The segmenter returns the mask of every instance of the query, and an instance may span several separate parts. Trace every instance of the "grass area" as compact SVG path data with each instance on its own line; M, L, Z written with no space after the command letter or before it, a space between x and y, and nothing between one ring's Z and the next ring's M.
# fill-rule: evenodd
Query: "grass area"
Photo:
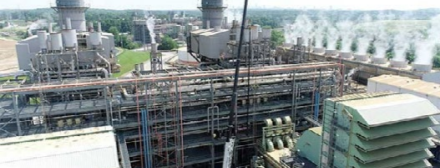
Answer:
M139 64L144 62L150 59L150 53L146 52L137 52L128 50L124 50L118 57L118 64L122 65L121 66L121 71L118 73L113 74L113 77L120 77L129 72L133 70L135 64Z

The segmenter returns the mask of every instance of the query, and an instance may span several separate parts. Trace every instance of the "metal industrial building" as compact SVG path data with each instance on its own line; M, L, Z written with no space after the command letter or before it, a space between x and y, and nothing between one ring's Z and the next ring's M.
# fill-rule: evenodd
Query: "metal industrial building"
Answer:
M117 152L117 145L114 133L112 128L108 126L94 128L80 129L42 134L0 139L0 167L7 168L41 167L48 168L68 168L95 168L99 167L106 168L120 168Z
M91 22L86 29L85 12L88 7L85 5L84 0L57 0L57 6L53 8L58 12L60 21L58 23L59 31L52 31L52 25L49 25L49 32L42 31L38 31L37 35L28 38L17 43L16 47L19 69L28 72L28 77L35 82L48 82L56 80L60 81L64 79L95 78L99 77L106 78L110 76L112 72L118 72L121 67L115 63L117 62L114 38L112 34L102 32L100 23L95 24Z
M426 160L433 157L433 154L428 150L436 145L429 139L437 134L430 127L438 124L438 122L430 116L434 115L438 115L439 111L429 100L408 94L365 94L363 95L355 95L331 99L326 100L324 104L324 112L321 153L320 160L320 167L329 167L346 168L350 167L363 168L379 167L384 168L401 167L410 167L427 168L433 166Z

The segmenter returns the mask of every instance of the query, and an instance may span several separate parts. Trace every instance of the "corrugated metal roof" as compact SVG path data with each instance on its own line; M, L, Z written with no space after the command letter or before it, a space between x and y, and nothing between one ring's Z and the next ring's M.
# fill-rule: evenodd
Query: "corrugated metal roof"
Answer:
M344 105L354 109L353 112L358 115L353 115L356 119L369 127L373 127L391 124L399 122L408 121L424 118L434 115L440 114L439 110L428 100L413 95L407 94L397 94L388 96L343 102Z
M0 167L14 168L33 167L56 168L98 168L119 168L115 137L111 127L102 127L100 128L95 128L79 130L58 132L54 133L11 138L4 139L2 144L0 146Z
M438 97L440 98L440 85L435 83L427 82L422 80L399 76L391 75L382 75L382 76L370 78L369 81L384 84L395 86L404 89L414 91L419 93L433 96Z
M357 168L392 168L399 167L418 162L421 160L427 159L432 157L433 155L428 151L430 150L426 149L425 150L405 155L403 155L389 159L368 164L362 164L356 161L352 160L352 164L351 165Z

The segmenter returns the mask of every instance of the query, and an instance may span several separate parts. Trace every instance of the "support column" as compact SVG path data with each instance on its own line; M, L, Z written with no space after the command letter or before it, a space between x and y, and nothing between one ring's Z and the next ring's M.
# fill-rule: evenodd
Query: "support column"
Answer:
M107 89L104 87L103 91L104 97L106 108L106 125L111 125L110 117L109 110L110 112L109 107L109 103L107 97Z
M19 117L20 116L18 106L18 94L17 96L14 92L12 95L14 108L14 111L16 123L17 126L18 136L22 136L23 135L22 133Z

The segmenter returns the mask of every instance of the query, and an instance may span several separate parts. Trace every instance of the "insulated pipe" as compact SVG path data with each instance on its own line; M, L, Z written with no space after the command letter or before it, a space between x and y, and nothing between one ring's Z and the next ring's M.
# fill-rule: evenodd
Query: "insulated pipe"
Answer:
M70 18L66 18L66 29L70 29L68 30L72 29L71 19Z
M98 25L97 30L98 32L102 32L101 23L102 22L98 22L98 23L97 27Z
M96 56L100 59L105 62L107 66L108 72L109 74L111 71L111 63L101 55L100 56L99 52L96 52Z

